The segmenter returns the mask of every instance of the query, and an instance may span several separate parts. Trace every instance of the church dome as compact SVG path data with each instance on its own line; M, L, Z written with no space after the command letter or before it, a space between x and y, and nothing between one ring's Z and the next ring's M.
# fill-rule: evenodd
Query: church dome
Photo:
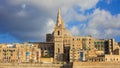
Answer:
M71 32L70 34L69 30L65 29L64 32L64 37L71 37Z

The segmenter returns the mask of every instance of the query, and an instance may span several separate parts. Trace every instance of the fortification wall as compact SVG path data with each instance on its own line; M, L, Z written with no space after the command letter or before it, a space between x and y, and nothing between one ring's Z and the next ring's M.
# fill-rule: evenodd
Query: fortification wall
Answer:
M32 63L33 64L28 63L18 64L13 63L15 64L9 63L0 63L0 68L120 68L120 62L75 62L72 64L63 64L65 65L61 64L40 64L36 63L38 64Z
M53 58L40 58L40 61L44 63L52 63L53 62Z
M17 64L13 63L15 64L9 63L0 63L0 68L62 68L63 64L33 64L27 63L21 64Z
M120 62L74 62L73 64L73 68L120 68Z

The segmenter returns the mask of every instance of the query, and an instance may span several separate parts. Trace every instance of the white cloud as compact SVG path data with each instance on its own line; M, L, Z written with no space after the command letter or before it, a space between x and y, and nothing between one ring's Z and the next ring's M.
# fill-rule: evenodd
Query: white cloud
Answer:
M75 36L80 34L80 31L78 27L74 26L70 29L70 30L73 36L74 34Z
M28 15L27 14L25 11L22 10L18 12L17 11L16 16L20 17L24 17Z
M78 20L82 21L86 19L87 17L82 14L80 14L76 13L76 11L72 9L74 5L75 5L79 6L81 11L84 11L88 9L94 8L96 4L97 4L99 0L91 0L93 1L89 0L10 0L8 1L11 5L16 6L16 5L21 7L21 8L25 10L27 7L27 6L31 7L29 6L37 8L40 12L39 14L41 15L37 17L36 18L41 20L37 20L35 18L31 16L35 13L32 14L30 13L27 13L28 11L19 11L17 14L18 16L23 17L27 15L25 14L29 15L30 14L32 15L29 17L31 17L30 19L32 20L28 21L30 24L27 25L32 26L32 24L33 24L33 26L35 25L34 24L38 25L36 26L35 26L37 30L39 28L40 29L39 32L35 32L37 33L37 35L35 33L33 34L33 31L31 31L31 35L34 35L38 36L39 33L41 38L42 37L43 39L43 35L46 35L44 34L48 32L52 32L52 30L53 30L56 18L57 9L60 7L61 9L62 16L66 23L67 22L73 20ZM77 35L80 34L79 30L80 29L76 27L72 27L71 29L73 33ZM34 22L34 20L36 20L36 21L35 22L37 22L39 23L33 23L31 22ZM29 9L29 11L29 12L31 11ZM38 27L38 26L39 25L41 26ZM34 18L34 19L31 19L33 18ZM41 29L42 27L42 31ZM44 19L45 18L47 19Z
M9 2L12 4L16 4L14 5L19 4L26 4L24 3L29 4L31 4L37 6L38 8L41 7L45 9L50 11L50 9L53 10L60 8L58 7L63 8L63 12L65 12L74 5L78 5L81 9L82 10L84 10L92 8L96 6L96 4L100 1L98 0L91 0L93 1L89 0L10 0Z
M112 38L119 35L120 37L120 32L119 34L120 30L119 31L120 27L120 14L114 16L109 13L111 12L107 11L98 9L97 8L91 16L91 18L89 22L88 26L85 30L85 33L88 34L92 34L94 37L99 38Z
M71 8L71 10L70 8L64 17L65 21L67 22L75 20L82 21L86 20L88 17L88 16L83 15L85 14L79 14L74 10ZM69 24L69 23L68 22L68 24Z
M23 22L22 23L23 24L19 24L19 27L26 27L23 29L21 28L21 31L25 31L20 33L18 34L23 34L25 32L25 34L29 34L30 35L24 35L29 37L31 36L36 37L34 38L40 37L41 40L45 35L47 33L51 33L53 30L55 23L57 10L60 6L61 10L62 16L65 21L66 22L73 20L82 21L86 21L84 20L90 19L87 24L85 23L81 23L77 25L73 25L70 29L73 35L84 35L82 34L88 35L92 35L97 38L113 37L114 36L120 35L120 14L114 16L108 11L98 9L98 8L94 10L94 12L90 14L86 15L82 14L83 13L79 14L76 12L77 11L73 9L73 6L76 5L80 7L79 11L85 12L85 10L88 10L92 8L95 8L97 3L100 1L98 0L9 0L10 4L13 6L19 6L23 9L25 10L27 7L27 5L32 8L28 9L30 10L25 11L22 10L18 12L17 13L18 16L23 17L27 15L25 14L31 15L24 21L22 21L22 19L19 20L18 18L16 19ZM79 27L83 27L85 29L82 31L80 31ZM68 24L70 24L69 23L65 23ZM14 22L16 21L11 21ZM25 26L28 25L30 26ZM19 30L14 30L17 31ZM29 11L29 13L27 12ZM32 29L31 27L32 25ZM28 30L28 33L27 32Z
M21 6L23 9L26 8L26 4L22 4Z
M55 25L55 23L53 19L48 19L48 22L46 24L46 28L45 29L47 33L52 33L54 29Z
M100 0L91 0L93 1L89 0L79 0L78 4L81 8L81 10L86 10L87 9L94 8L99 1Z

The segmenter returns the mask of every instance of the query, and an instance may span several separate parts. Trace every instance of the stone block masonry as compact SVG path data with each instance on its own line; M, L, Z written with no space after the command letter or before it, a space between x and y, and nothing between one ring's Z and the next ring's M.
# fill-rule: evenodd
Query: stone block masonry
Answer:
M120 68L120 62L74 62L73 64L73 68Z

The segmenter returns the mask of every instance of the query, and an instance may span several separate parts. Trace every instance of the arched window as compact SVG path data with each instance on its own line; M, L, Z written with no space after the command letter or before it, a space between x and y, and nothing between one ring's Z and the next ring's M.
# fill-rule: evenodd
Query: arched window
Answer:
M58 31L58 35L60 35L60 31Z

